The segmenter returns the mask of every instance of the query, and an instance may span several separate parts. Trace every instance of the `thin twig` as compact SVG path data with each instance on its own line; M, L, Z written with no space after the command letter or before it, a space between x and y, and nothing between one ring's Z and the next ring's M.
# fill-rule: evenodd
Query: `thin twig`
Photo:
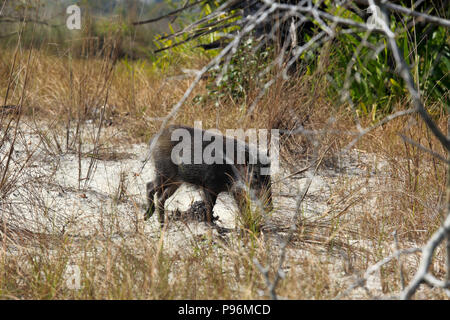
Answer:
M151 23L156 22L165 18L167 18L171 16L173 16L185 10L195 6L199 4L205 0L199 0L195 2L184 6L180 8L163 15L158 17L146 20L132 22L133 25L139 25Z

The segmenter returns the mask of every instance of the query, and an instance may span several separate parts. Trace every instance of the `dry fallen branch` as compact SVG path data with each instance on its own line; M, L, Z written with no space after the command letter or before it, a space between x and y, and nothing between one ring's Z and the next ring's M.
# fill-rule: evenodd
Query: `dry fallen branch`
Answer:
M422 251L418 248L411 248L409 249L404 249L398 250L391 255L371 266L366 270L362 277L359 277L351 286L334 298L335 299L340 299L346 296L356 289L362 287L366 289L366 284L368 277L378 271L381 267L395 259L399 259L402 255L413 254Z
M450 281L437 281L432 275L428 273L429 268L432 262L434 252L444 239L447 233L450 229L450 214L446 219L442 226L435 232L428 242L421 251L422 255L421 262L414 278L401 294L401 299L410 299L417 290L421 283L425 282L430 285L442 288L450 288Z

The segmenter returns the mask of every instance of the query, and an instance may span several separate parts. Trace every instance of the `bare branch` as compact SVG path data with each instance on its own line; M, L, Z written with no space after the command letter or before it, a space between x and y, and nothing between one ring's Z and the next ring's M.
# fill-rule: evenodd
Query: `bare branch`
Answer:
M346 296L352 291L360 287L364 287L366 285L367 279L369 276L378 271L381 267L395 259L399 259L401 255L409 254L413 254L422 251L418 248L411 248L409 249L404 249L398 250L391 255L371 266L366 270L363 276L359 278L347 289L334 298L336 300L340 299L345 296Z
M151 23L159 21L165 18L167 18L175 15L179 13L195 6L199 4L205 0L199 0L197 1L186 5L178 9L172 11L168 13L158 17L146 20L140 21L132 22L133 25L139 25Z
M440 131L435 122L431 118L424 106L421 100L420 95L418 91L415 86L414 81L407 65L403 58L403 57L397 44L393 33L390 29L388 25L388 13L386 8L383 3L381 7L385 23L384 26L385 27L384 31L395 60L398 72L405 82L407 88L410 94L413 103L417 111L422 118L425 123L441 143L448 152L450 149L450 140Z
M418 269L413 279L407 287L402 291L401 295L401 299L410 299L417 290L421 283L424 282L430 266L431 264L434 252L438 245L442 242L450 228L450 214L446 219L442 227L439 228L432 236L426 245L422 248L422 256L420 264Z
M402 13L406 15L417 17L423 21L442 26L448 28L450 27L450 20L445 19L430 15L410 9L400 5L394 4L388 1L377 1L381 7L381 5L392 11ZM367 0L356 0L356 2L367 5L369 5L371 1Z
M443 156L436 152L427 148L411 139L403 135L404 134L399 134L402 139L406 142L414 146L440 160L444 162L445 163L450 164L450 161Z

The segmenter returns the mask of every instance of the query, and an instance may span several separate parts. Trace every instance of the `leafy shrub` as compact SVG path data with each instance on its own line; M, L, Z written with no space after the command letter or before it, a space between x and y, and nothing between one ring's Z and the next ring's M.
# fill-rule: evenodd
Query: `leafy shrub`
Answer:
M330 57L329 71L329 78L333 84L329 91L330 96L335 102L345 85L347 66L351 64L349 93L351 98L360 114L372 115L373 119L391 112L394 104L406 96L406 90L400 77L396 74L395 67L391 53L385 46L378 54L372 49L361 44L365 36L364 32L354 34L340 34L331 52L327 53ZM402 50L404 59L412 69L415 80L424 99L430 102L436 101L448 103L448 89L450 85L448 72L450 65L450 47L448 41L448 32L445 28L429 25L423 27L419 24L410 29L404 28L404 23L392 17L391 28L397 32L397 42ZM375 48L386 44L381 35L373 33L367 39ZM362 20L354 14L354 20ZM359 54L355 55L356 50L360 50ZM313 67L317 69L317 62ZM352 63L352 56L355 60Z
M211 80L207 85L207 96L198 96L194 99L198 102L203 101L217 101L221 99L230 99L236 103L240 104L244 107L251 91L256 87L261 87L267 80L267 74L263 75L262 71L267 68L272 48L261 49L254 52L255 46L255 42L251 37L241 45L231 59L223 76L218 85L215 80L220 74L222 70L213 70L211 73Z

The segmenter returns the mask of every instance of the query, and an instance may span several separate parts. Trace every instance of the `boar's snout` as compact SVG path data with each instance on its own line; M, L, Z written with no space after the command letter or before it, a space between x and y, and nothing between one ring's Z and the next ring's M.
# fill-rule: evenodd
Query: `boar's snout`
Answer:
M250 173L247 173L247 177L251 177L246 181L250 180L250 188L254 191L254 195L260 200L264 208L264 210L269 212L273 210L272 192L270 175L268 171L270 170L270 165L262 167L258 164L251 167Z

